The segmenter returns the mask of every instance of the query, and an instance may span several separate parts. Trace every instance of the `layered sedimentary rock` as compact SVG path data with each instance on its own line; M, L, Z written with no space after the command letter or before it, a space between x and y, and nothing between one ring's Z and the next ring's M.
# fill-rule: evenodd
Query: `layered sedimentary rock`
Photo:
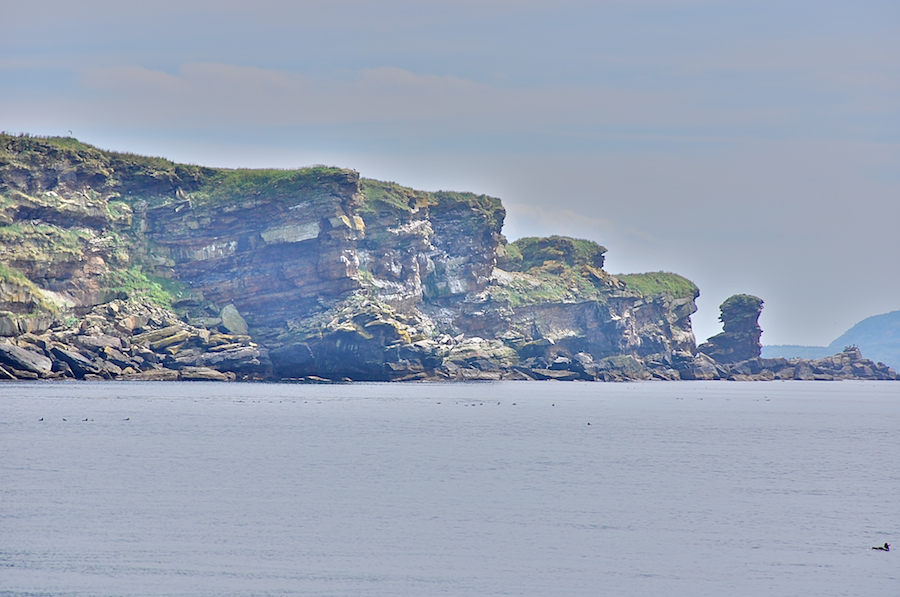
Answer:
M761 353L762 346L760 342L762 331L758 323L758 319L763 307L763 301L759 298L751 295L739 294L729 297L720 307L720 320L723 324L723 332L708 339L706 343L700 345L697 350L702 353L721 363L731 363L759 357Z
M402 379L653 379L706 378L709 368L696 361L690 320L698 290L689 280L668 272L614 276L603 270L605 249L593 242L562 237L526 238L509 244L501 233L505 212L499 199L468 193L414 191L395 184L363 179L351 170L321 167L292 170L223 170L176 164L166 160L102 151L74 140L0 136L0 336L8 338L0 355L0 377L12 378L397 380Z

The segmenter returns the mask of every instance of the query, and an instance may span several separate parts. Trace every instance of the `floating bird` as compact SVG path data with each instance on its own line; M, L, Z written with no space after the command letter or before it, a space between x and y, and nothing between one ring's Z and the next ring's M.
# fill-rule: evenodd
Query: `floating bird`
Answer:
M125 419L123 420L125 421L130 421L130 417Z
M589 422L586 424L589 426L592 424Z
M38 420L42 422L42 421L45 419L41 418Z
M64 418L62 419L64 422L68 420Z
M890 544L886 542L883 546L880 546L872 547L873 550L890 551Z

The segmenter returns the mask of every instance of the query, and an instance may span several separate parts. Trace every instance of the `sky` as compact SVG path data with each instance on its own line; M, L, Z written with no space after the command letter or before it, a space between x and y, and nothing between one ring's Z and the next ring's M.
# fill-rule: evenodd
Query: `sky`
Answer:
M74 137L102 148L162 156L178 161L221 167L293 167L322 164L353 168L363 175L420 189L469 191L501 197L508 213L503 233L510 239L557 234L593 239L608 248L606 269L612 273L670 270L693 280L701 290L693 326L699 341L721 331L718 305L732 293L749 293L763 298L763 344L826 345L864 317L900 309L900 2L890 1L567 0L307 1L84 0L80 2L0 0L0 131Z

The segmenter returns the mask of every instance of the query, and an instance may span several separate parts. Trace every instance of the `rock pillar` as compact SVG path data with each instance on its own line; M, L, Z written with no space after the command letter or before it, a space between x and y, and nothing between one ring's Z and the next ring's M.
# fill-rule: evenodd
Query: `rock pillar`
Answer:
M721 363L731 363L759 357L761 352L760 338L762 331L757 321L763 306L763 302L760 298L750 295L740 294L729 297L720 307L721 312L720 319L723 324L724 332L708 339L706 343L700 345L697 350Z

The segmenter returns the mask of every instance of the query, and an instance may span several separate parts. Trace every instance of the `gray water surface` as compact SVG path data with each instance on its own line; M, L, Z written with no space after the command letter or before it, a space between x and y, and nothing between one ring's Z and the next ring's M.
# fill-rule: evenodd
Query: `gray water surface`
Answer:
M587 596L900 595L900 382L689 382L624 384L528 382L481 384L360 384L330 385L139 383L37 383L0 385L0 595L369 596L490 595ZM898 549L885 554L870 548L894 540Z

